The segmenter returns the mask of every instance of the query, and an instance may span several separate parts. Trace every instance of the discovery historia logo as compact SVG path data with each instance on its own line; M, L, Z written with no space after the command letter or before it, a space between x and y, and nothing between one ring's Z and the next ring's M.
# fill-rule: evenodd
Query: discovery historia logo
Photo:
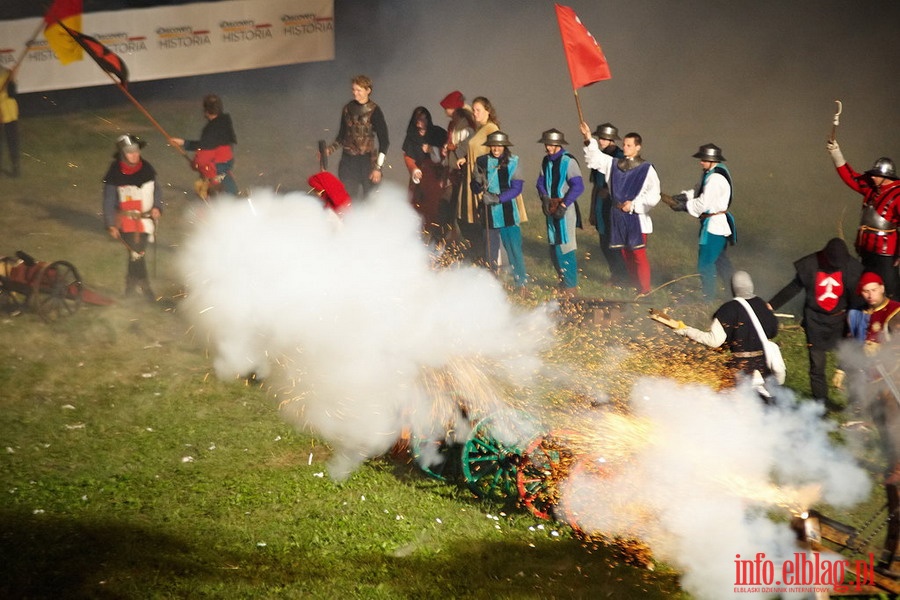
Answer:
M760 552L752 559L742 559L740 553L735 556L735 593L803 593L860 591L863 586L874 586L874 555L870 553L867 560L850 561L834 553L833 558L824 557L818 552L807 553L799 552L777 565L775 561L766 558L765 553Z

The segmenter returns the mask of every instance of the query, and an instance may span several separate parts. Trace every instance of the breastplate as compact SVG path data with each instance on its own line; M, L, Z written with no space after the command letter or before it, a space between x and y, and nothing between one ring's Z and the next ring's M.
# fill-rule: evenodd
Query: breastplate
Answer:
M893 231L897 229L897 226L881 216L872 205L869 205L864 206L861 214L860 225L876 229L887 231Z

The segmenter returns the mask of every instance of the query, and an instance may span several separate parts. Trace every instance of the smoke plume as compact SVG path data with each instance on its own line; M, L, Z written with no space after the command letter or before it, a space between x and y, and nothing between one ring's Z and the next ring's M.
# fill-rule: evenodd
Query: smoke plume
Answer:
M718 393L701 386L675 386L668 380L644 379L635 387L631 400L632 414L626 417L599 414L594 429L605 439L590 468L578 470L562 487L562 508L581 530L614 538L637 539L649 545L655 557L680 568L684 587L699 598L716 599L730 596L735 588L735 556L752 557L762 551L776 566L799 550L784 517L804 511L818 500L845 507L868 497L871 482L849 453L832 445L827 435L832 426L821 418L822 408L812 402L800 402L787 390L777 396L777 406L765 406L751 389L742 387Z
M459 415L454 409L460 395L486 412L502 404L502 386L525 383L540 365L539 353L553 337L548 310L521 311L508 302L501 284L485 270L469 266L435 271L431 252L419 238L419 218L406 201L406 191L386 185L369 202L356 204L343 220L323 208L318 199L297 193L280 197L265 191L254 192L252 199L212 204L200 219L183 255L182 270L190 290L186 310L213 347L215 372L221 378L252 375L265 378L280 400L283 417L327 440L335 449L330 471L333 477L344 477L363 460L387 451L405 428L425 437Z
M304 194L277 195L259 190L246 200L219 200L201 214L182 254L181 269L190 290L184 309L212 347L216 372L221 378L260 375L277 397L283 418L327 441L333 447L330 475L343 479L365 459L387 452L405 429L421 439L440 439L448 428L464 439L472 422L518 397L538 400L523 392L533 377L555 372L541 360L554 341L551 309L526 310L511 305L499 281L483 269L459 266L436 270L434 252L420 241L418 217L407 204L405 190L385 186L367 203L358 203L343 219L323 209L318 199ZM735 556L789 557L797 549L784 518L822 499L834 505L848 505L868 495L869 481L848 453L831 445L820 407L783 392L775 406L765 407L752 390L741 388L719 393L697 385L678 385L662 379L642 379L632 392L629 414L614 413L608 406L594 406L580 419L594 444L584 455L606 461L600 469L582 469L562 484L562 510L585 531L646 542L656 557L682 569L684 587L702 599L729 596L735 583ZM597 387L596 376L577 381L557 380L555 386ZM546 416L537 404L529 412ZM587 394L602 398L604 389Z

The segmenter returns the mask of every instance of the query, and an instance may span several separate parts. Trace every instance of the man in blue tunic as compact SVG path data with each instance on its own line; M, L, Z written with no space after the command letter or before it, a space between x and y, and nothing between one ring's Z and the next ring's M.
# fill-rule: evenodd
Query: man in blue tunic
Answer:
M543 159L536 186L546 220L550 258L558 276L562 295L568 297L574 296L577 290L576 228L581 226L579 209L576 200L585 189L579 165L576 159L563 148L567 143L562 132L556 129L544 131L538 143L544 144L546 155Z

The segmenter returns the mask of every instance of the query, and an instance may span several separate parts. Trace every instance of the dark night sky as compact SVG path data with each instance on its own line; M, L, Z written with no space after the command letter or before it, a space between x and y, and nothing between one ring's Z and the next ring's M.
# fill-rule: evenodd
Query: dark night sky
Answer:
M900 159L900 75L896 57L896 31L900 18L900 1L878 0L856 3L834 0L727 2L684 0L677 2L624 2L573 0L569 3L604 48L614 78L579 91L588 123L613 122L622 132L636 130L644 136L644 156L656 164L664 191L672 193L695 184L700 170L692 155L700 144L713 141L722 147L735 176L735 202L769 205L776 240L756 240L757 249L813 251L834 235L839 224L852 236L858 210L855 195L839 183L824 148L837 98L845 103L838 137L849 163L864 171L882 154ZM192 97L213 88L223 95L255 89L282 90L283 105L266 112L277 115L278 136L289 130L299 145L334 133L340 106L349 99L349 77L364 72L375 80L373 97L386 113L393 140L388 160L399 168L403 132L412 109L421 103L431 110L439 124L445 124L438 102L447 92L458 88L470 99L480 94L489 97L498 109L502 129L509 134L525 164L537 167L540 131L553 127L563 130L579 156L576 109L550 0L465 0L451 3L434 0L335 0L336 59L332 61L146 84L143 90ZM2 0L1 17L36 13L32 0ZM85 1L86 10L143 5L150 2ZM660 215L661 226L673 217ZM741 206L734 206L740 226ZM242 114L239 124L252 118ZM254 129L264 133L268 124Z

